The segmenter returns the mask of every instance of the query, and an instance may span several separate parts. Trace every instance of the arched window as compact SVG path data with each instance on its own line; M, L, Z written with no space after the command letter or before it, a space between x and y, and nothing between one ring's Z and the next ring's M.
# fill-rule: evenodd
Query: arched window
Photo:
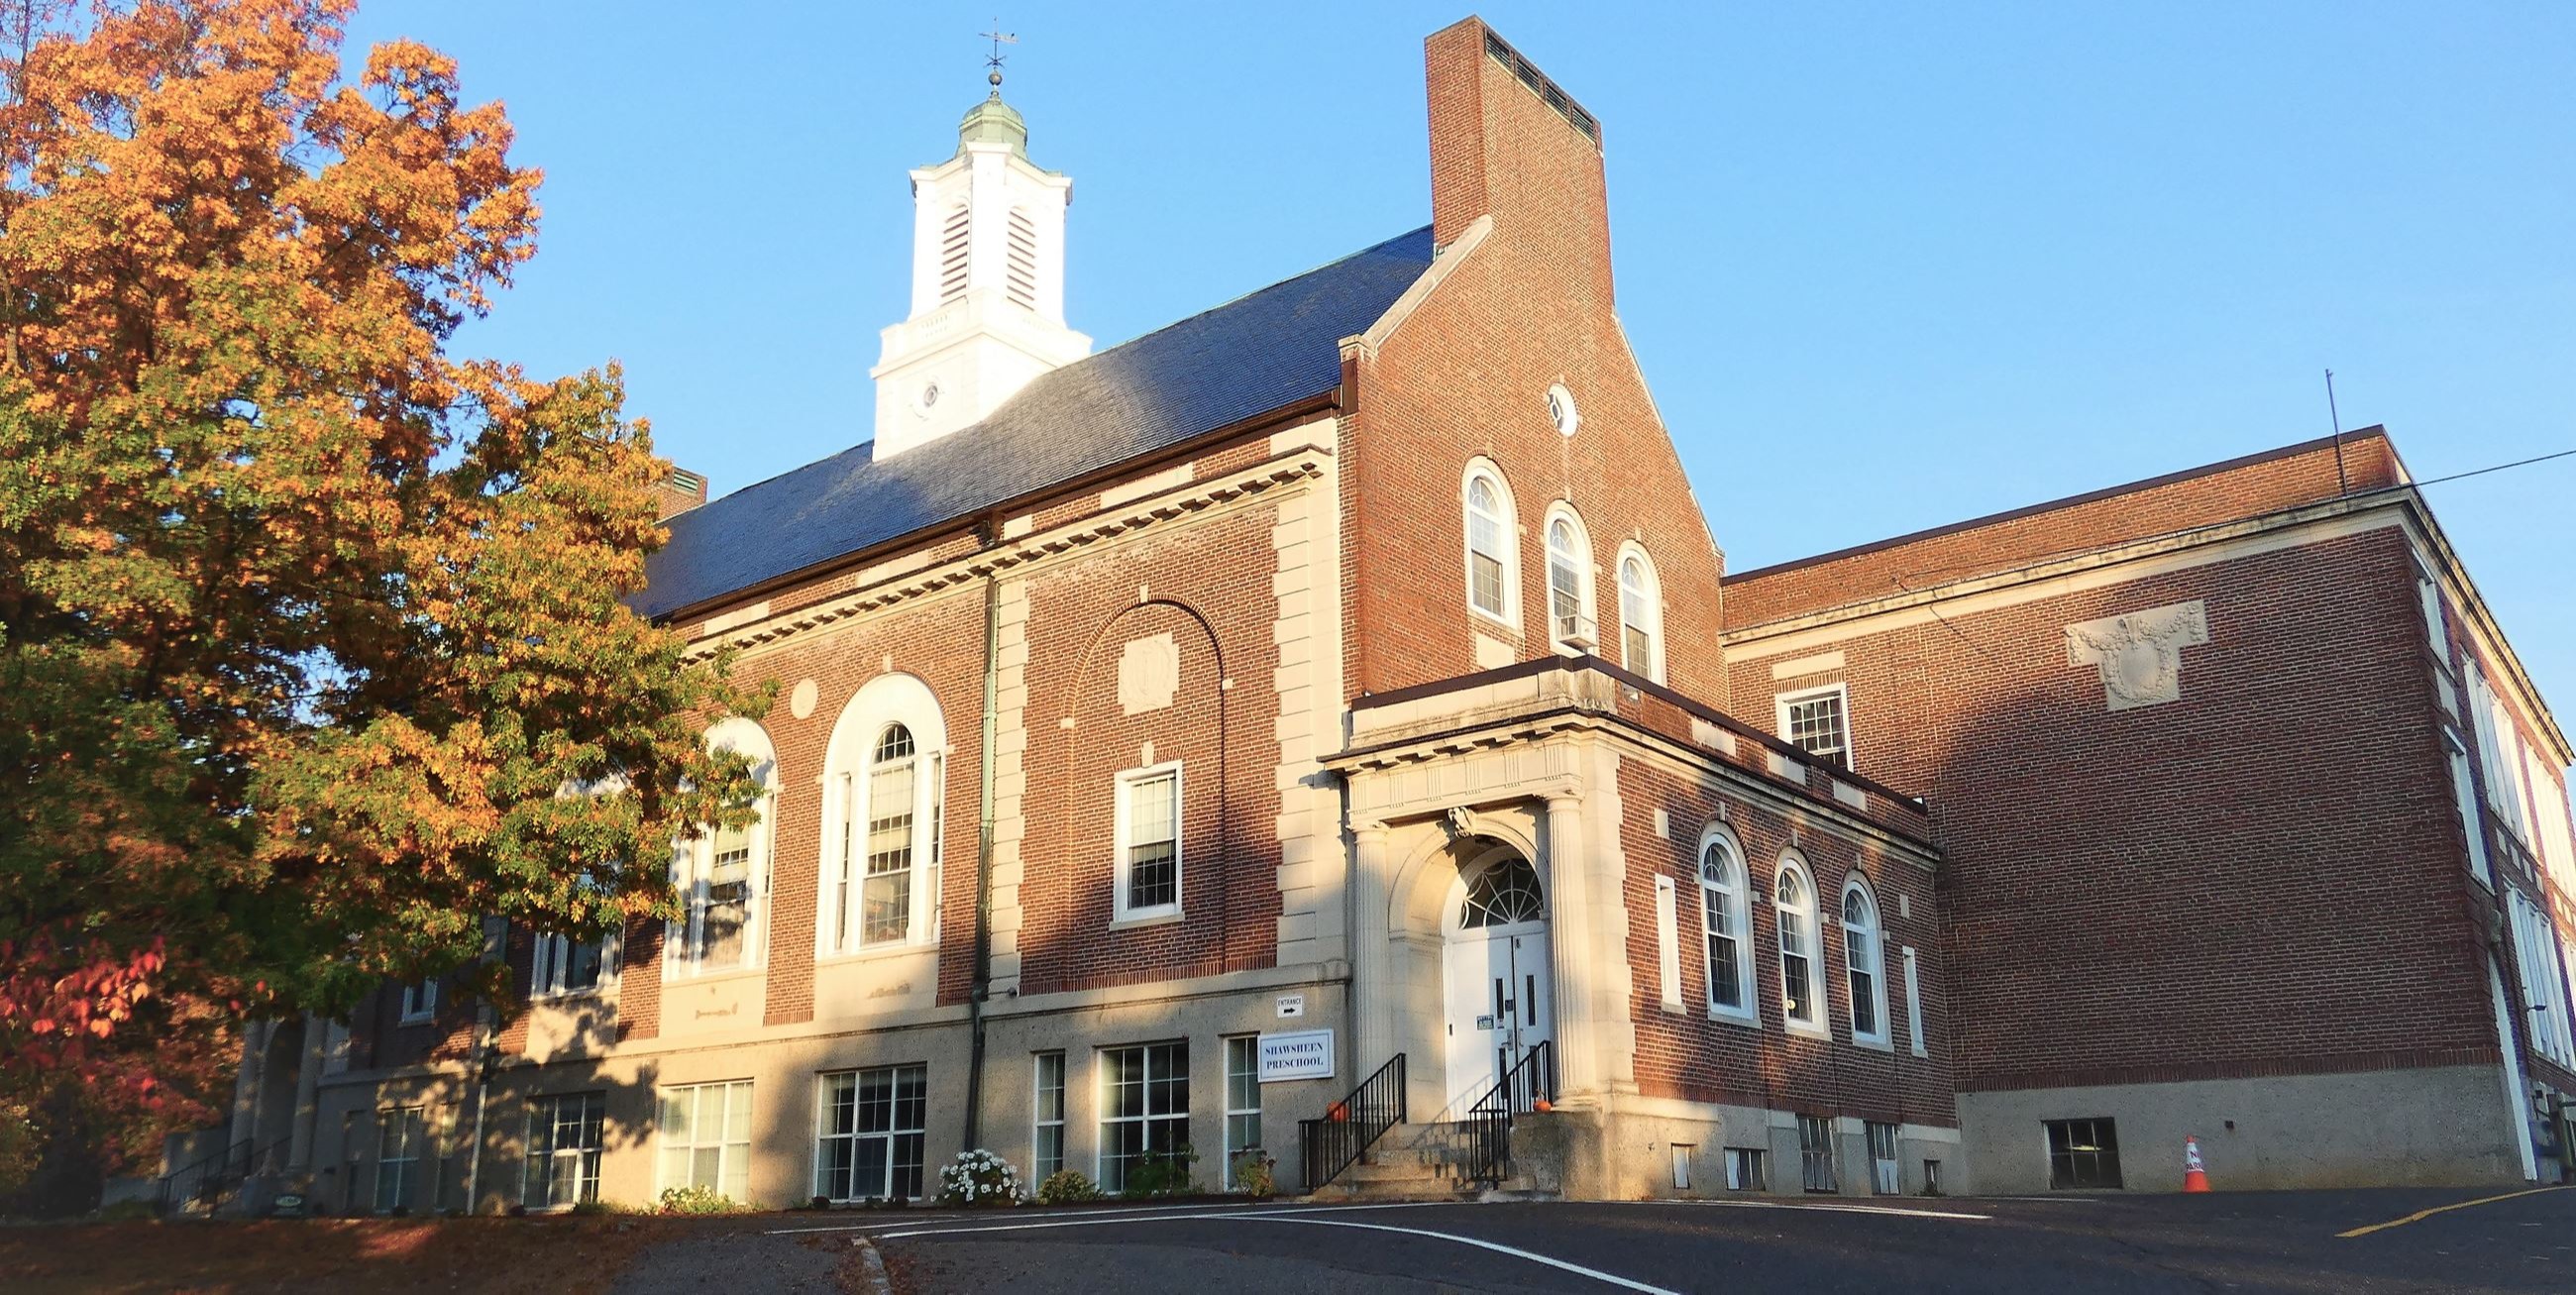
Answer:
M1642 549L1631 543L1623 551L1618 570L1620 604L1622 665L1631 672L1660 682L1665 680L1662 641L1660 591L1651 563Z
M1481 458L1470 463L1462 488L1464 504L1467 596L1472 611L1517 626L1516 596L1517 534L1511 496L1498 470Z
M1842 917L1850 995L1850 1021L1855 1042L1884 1045L1887 1041L1887 1016L1883 967L1883 937L1877 908L1864 879L1856 874L1846 884L1842 897Z
M1777 920L1784 1014L1790 1027L1819 1031L1823 1028L1815 971L1818 943L1817 897L1804 865L1793 855L1783 859L1776 877L1774 895Z
M1550 512L1546 532L1550 640L1584 652L1598 652L1599 646L1594 614L1589 548L1579 519L1561 503Z
M892 673L869 681L845 710L833 733L825 781L827 798L817 953L825 955L922 942L932 938L930 912L937 890L944 739L944 727L936 701L917 677Z
M774 751L764 731L752 721L736 718L723 721L708 734L709 748L739 752L753 763L752 773L762 789L752 807L758 816L754 822L737 828L716 827L678 845L674 861L674 882L684 910L681 919L671 924L664 967L670 975L681 976L756 966L765 934L762 925L772 850L770 827L777 785Z
M1759 1018L1750 990L1753 974L1745 873L1740 852L1731 836L1719 829L1712 831L1704 844L1699 877L1702 894L1707 1007L1714 1013Z
M1544 910L1539 883L1531 863L1513 854L1482 870L1469 881L1461 908L1459 923L1462 929L1477 929L1539 920Z

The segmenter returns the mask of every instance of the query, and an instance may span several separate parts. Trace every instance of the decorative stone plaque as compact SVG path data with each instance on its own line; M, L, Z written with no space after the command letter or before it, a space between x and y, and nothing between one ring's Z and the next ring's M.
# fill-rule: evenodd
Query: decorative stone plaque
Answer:
M1178 684L1179 660L1174 636L1167 632L1130 641L1126 644L1119 663L1118 694L1124 714L1131 716L1168 707L1172 702Z
M2072 625L2064 627L2069 665L2096 667L2105 689L2108 709L2113 712L2178 700L2180 696L2181 649L2209 643L2204 600L2193 600Z

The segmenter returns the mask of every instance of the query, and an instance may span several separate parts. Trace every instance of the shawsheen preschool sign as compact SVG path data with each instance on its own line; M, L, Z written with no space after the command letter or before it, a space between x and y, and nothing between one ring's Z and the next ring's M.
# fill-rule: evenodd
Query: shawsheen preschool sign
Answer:
M1266 1034L1259 1037L1258 1082L1265 1083L1295 1080L1326 1079L1334 1077L1334 1032L1330 1029L1286 1033Z

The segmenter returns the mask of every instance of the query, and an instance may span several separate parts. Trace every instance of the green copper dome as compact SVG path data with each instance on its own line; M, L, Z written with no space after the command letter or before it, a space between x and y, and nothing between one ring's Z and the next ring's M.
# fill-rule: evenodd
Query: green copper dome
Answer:
M1003 101L997 87L988 98L965 114L960 127L961 153L965 145L979 143L1008 143L1015 154L1026 161L1028 131L1020 114Z

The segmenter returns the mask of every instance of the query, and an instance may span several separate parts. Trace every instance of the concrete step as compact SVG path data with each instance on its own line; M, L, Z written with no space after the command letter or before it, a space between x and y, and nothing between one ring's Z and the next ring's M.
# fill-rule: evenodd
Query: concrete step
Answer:
M1340 1176L1340 1181L1368 1183L1447 1182L1454 1177L1451 1166L1444 1164L1363 1162L1349 1166Z

